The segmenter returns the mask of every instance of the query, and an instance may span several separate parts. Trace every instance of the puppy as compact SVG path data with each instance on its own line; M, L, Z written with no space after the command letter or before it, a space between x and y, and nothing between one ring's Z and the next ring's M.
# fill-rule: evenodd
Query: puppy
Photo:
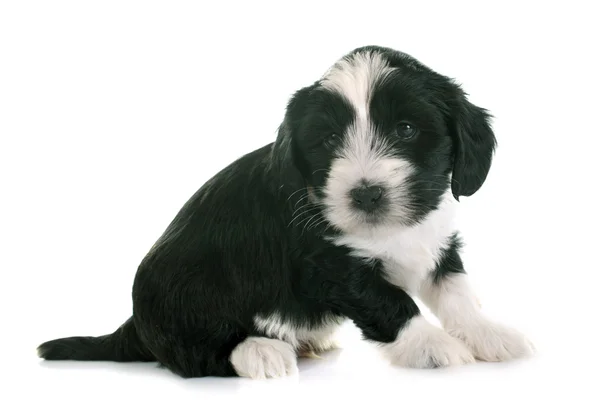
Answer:
M393 364L415 368L434 368L484 361L503 361L532 354L532 346L524 336L483 316L469 285L460 254L460 237L452 223L459 196L470 196L480 189L490 169L496 142L487 111L469 102L459 86L406 54L383 47L369 46L353 50L332 66L319 81L294 93L274 142L245 155L211 178L189 199L140 264L133 285L133 315L115 333L99 337L72 337L46 342L37 349L40 357L50 360L156 361L181 377L219 376L278 377L296 372L299 353L326 351L334 347L333 332L347 318L360 329L364 338L378 345ZM441 329L424 318L413 298L420 298L440 320Z

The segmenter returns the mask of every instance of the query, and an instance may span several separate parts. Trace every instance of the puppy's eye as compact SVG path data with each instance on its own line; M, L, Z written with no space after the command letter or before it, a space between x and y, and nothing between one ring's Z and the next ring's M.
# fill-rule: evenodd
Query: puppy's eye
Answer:
M416 126L415 128L412 124L405 122L401 122L403 123L398 124L396 128L396 135L402 140L407 140L411 139L416 135L417 131Z
M335 148L341 141L341 139L337 134L333 133L334 134L330 134L323 138L323 144L326 148L331 149Z

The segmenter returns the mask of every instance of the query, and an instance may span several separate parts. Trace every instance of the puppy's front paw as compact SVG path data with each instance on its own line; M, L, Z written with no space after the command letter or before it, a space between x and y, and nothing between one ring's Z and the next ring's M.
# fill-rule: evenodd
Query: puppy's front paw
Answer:
M237 346L231 354L230 361L239 376L255 379L276 378L297 373L297 359L296 354L293 348L290 344L280 340L261 337L249 337Z
M475 359L467 347L460 341L451 336L443 330L434 326L421 316L417 316L411 320L399 334L398 338L393 342L384 346L384 351L393 364L404 367L415 368L434 368L473 363Z
M447 329L448 333L464 342L471 350L477 359L484 361L497 362L526 357L532 355L535 351L533 344L522 334L516 330L487 320L481 319L467 325L463 325Z

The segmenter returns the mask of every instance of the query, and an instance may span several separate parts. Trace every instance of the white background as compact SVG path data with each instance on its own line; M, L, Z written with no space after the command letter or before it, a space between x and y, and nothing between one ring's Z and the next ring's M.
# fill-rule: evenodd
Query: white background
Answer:
M388 416L507 418L544 417L554 412L562 417L598 418L599 304L598 149L599 75L597 17L590 2L505 2L472 4L411 2L259 2L97 1L22 1L0 2L0 93L1 247L2 394L1 417L150 417L305 417ZM438 71L461 81L473 102L492 111L499 146L489 179L480 192L463 201L460 222L467 242L465 261L487 314L524 331L540 350L532 360L503 364L481 364L449 370L411 371L388 367L350 324L343 331L344 348L320 360L301 361L299 376L270 382L210 378L183 380L152 364L50 363L37 360L34 348L44 340L73 335L96 335L113 332L131 313L130 290L137 265L185 201L214 173L238 157L273 140L290 94L318 78L334 61L354 47L375 43L406 51Z

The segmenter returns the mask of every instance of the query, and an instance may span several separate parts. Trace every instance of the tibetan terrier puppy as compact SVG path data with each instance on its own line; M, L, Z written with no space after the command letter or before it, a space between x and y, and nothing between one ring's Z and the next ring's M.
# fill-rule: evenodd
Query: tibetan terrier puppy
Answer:
M155 361L182 377L218 376L279 377L296 372L298 355L326 351L334 347L334 331L348 318L359 328L365 340L375 343L394 365L416 368L434 368L483 361L501 361L529 355L534 350L524 335L484 317L470 288L460 254L460 236L452 222L459 197L472 195L482 186L490 168L496 142L487 111L469 102L461 88L450 79L435 72L407 54L381 47L369 46L356 49L340 59L317 82L296 92L289 102L275 141L238 159L211 178L189 199L140 264L133 283L133 316L112 334L98 337L71 337L46 342L38 348L39 356L49 360ZM418 298L439 318L442 328L433 325L421 313L413 298Z

